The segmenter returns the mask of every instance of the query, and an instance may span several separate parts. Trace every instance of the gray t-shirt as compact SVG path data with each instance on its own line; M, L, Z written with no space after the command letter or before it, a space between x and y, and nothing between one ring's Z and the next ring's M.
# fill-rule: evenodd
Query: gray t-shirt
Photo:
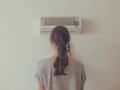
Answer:
M51 61L47 58L43 58L45 59L40 60L38 63L37 69L35 73L35 78L37 81L45 86L45 90L80 90L81 86L83 86L86 80L86 76L85 71L83 64L79 61L78 60L75 62L69 62L69 64L67 67L66 65L65 72L67 75L58 76L54 76L54 70L55 70L53 66L53 61Z

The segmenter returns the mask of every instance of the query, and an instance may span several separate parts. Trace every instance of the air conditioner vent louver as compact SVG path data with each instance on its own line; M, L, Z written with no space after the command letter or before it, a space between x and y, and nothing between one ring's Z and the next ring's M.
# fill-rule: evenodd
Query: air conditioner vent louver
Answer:
M81 28L81 18L79 17L41 17L41 32L48 32L52 31L52 30L54 27L59 25L66 26L71 33L71 31L74 32L80 32Z

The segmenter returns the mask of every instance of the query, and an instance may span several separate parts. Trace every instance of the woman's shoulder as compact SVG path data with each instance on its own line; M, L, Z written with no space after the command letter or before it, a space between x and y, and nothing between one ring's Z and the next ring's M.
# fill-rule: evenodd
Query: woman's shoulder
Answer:
M39 66L44 66L44 65L49 63L49 60L47 58L43 58L39 60L38 63Z
M72 58L72 61L70 61L81 67L84 67L84 64L82 63L83 62L78 59Z

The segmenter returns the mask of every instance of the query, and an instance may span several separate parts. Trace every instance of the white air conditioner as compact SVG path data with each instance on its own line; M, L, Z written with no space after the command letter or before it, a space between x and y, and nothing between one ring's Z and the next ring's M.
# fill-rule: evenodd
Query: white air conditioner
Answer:
M53 28L59 25L61 25L67 27L67 29L71 32L76 32L80 33L81 29L81 18L79 17L41 17L41 22L40 31L41 33L50 32L54 29Z

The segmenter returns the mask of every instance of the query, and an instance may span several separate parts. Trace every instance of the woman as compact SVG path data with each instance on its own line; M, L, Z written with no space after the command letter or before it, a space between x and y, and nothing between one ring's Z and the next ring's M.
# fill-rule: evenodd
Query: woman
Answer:
M54 48L55 52L55 53L52 57L46 58L43 59L39 61L38 65L38 69L36 70L35 77L38 82L38 84L39 90L84 90L84 84L86 80L86 76L83 64L81 64L81 62L72 58L71 56L70 47L70 35L66 27L62 26L56 26L52 31L50 37L50 41Z

